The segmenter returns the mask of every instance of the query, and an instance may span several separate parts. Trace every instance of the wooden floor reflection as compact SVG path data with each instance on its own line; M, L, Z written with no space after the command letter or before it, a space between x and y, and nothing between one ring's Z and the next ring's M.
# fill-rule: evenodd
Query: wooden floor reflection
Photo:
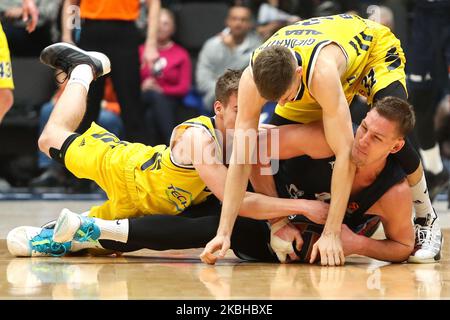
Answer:
M449 245L444 244L443 257L440 263L423 265L403 264L391 264L356 256L348 259L345 267L323 267L315 265L287 265L252 263L245 263L230 254L216 266L208 266L201 263L198 258L200 250L171 251L161 252L145 250L119 257L18 258L11 257L6 248L5 240L0 240L0 299L211 299L450 299L450 276ZM444 229L445 238L450 239L450 229Z

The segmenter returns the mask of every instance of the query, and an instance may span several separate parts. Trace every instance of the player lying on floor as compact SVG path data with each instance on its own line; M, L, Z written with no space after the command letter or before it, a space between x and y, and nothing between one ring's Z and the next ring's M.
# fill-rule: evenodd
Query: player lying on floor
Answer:
M358 129L352 151L352 157L358 167L357 174L352 190L352 196L345 222L353 231L344 226L342 232L346 254L358 253L382 260L393 261L404 261L412 251L414 239L411 217L412 207L410 194L402 171L389 155L400 150L404 143L403 138L414 125L414 117L409 105L400 99L386 98L379 102L366 118ZM131 251L142 248L161 250L203 247L217 226L219 217L206 215L194 206L177 216L148 216L144 217L111 221L82 217L66 210L61 213L55 231L55 238L63 244L52 241L53 230L25 227L13 230L8 236L8 246L14 255L60 255L71 250L98 246L119 251ZM326 143L321 124L315 123L308 125L292 125L283 127L280 131L280 157L287 158L301 154L305 156L286 161L282 165L280 172L276 177L279 194L286 197L285 185L291 191L290 196L314 199L329 192L333 159L332 152ZM302 222L295 217L290 225L285 219L275 224L271 232L267 222L240 218L239 226L233 234L232 247L240 258L275 262L277 255L283 262L288 254L291 260L308 260L312 245L321 231L321 226ZM363 234L378 221L383 223L387 239L379 241L367 238L357 234ZM297 228L306 235L303 247ZM208 208L206 214L217 214L218 210ZM295 251L291 243L296 240ZM274 247L274 251L268 246L269 242ZM277 207L274 201L270 209ZM304 170L298 164L305 164ZM35 248L39 245L46 248Z
M152 214L178 214L190 206L202 203L209 195L213 194L222 200L227 169L223 162L226 151L228 129L233 129L237 111L236 97L241 73L237 71L228 71L218 80L216 88L217 100L214 106L216 116L212 118L202 116L184 122L174 129L170 147L159 145L154 147L122 141L94 123L87 131L80 135L74 132L85 114L87 93L92 80L107 74L110 70L109 59L102 53L84 51L67 43L57 43L44 49L41 54L41 62L69 74L69 80L45 127L39 140L39 148L50 157L63 164L76 176L93 180L106 192L108 200L100 206L92 207L89 211L89 216L108 220L121 219ZM326 220L328 204L315 200L270 198L264 195L248 192L240 214L261 219L270 219L281 215L304 214L312 220L320 223ZM10 234L10 249L15 252L13 248L14 239L29 239L31 244L30 252L46 251L46 243L38 230L19 229ZM113 233L118 232L126 241L129 223L125 222L109 232Z
M352 161L356 164L357 168L350 199L341 232L345 255L358 254L385 261L400 262L407 260L414 247L414 230L412 222L412 197L403 171L395 159L391 155L401 149L404 143L403 137L414 127L414 116L411 106L401 99L388 97L377 102L357 130L352 148ZM289 152L304 155L282 162L274 180L278 194L283 197L329 200L334 157L332 151L328 146L320 122L306 125L295 125L285 126L280 132L280 154L289 147ZM294 216L289 219L282 219L270 227L268 223L243 217L238 218L231 239L231 247L236 255L245 260L270 262L281 261L290 261L311 262L315 260L311 255L313 246L320 236L323 229L322 225L315 224L301 216ZM179 216L148 216L129 220L130 227L127 242L121 243L117 237L99 237L101 246L109 249L124 252L146 248L157 250L194 248L205 246L210 236L214 234L220 218L220 203L214 208L206 203L201 207L192 207ZM56 226L56 234L65 240L78 239L79 223L69 226ZM369 238L381 222L387 239L377 240ZM101 223L96 223L98 234L102 233ZM210 263L214 263L215 255L203 258L211 259ZM289 137L303 137L296 140L289 141ZM303 239L297 237L300 230Z

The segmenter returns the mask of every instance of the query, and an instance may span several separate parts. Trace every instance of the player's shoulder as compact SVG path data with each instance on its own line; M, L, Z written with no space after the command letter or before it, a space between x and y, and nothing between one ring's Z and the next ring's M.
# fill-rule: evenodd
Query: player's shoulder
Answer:
M208 131L201 127L196 126L193 126L186 128L182 135L182 140L187 144L192 145L196 144L200 146L205 144L206 143L210 143L213 138L211 134Z
M313 73L313 79L319 75L325 77L326 79L330 77L330 70L334 69L338 71L339 75L345 72L347 64L347 59L341 48L337 43L331 42L322 48L317 55L316 61Z
M177 162L183 164L190 164L194 162L194 158L196 155L203 154L203 150L207 148L215 147L214 140L211 135L208 134L206 130L205 130L200 127L192 126L186 128L176 139L172 141L171 147L171 151L173 159Z
M379 201L381 206L385 208L388 207L398 207L404 204L410 204L412 200L411 199L411 193L410 188L406 179L402 179L402 180L395 184L385 192L382 196Z

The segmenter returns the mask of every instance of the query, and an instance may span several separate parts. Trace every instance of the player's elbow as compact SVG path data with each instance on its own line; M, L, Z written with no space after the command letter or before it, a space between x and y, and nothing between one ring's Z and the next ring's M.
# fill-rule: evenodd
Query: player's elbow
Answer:
M262 215L258 212L254 210L248 210L244 208L239 211L239 216L242 217L251 219L256 220L267 220L268 218L269 217L264 214Z
M239 216L248 218L257 219L257 214L255 214L255 212L252 199L246 196L243 201L241 206L239 210Z
M400 254L396 257L390 260L392 261L389 262L396 263L402 263L407 261L412 252L412 250L410 253L406 254Z
M258 219L257 215L254 214L254 212L247 210L244 208L239 211L239 215L240 217L249 218L257 220Z
M403 261L407 260L408 259L410 255L412 255L414 250L415 240L413 237L408 243L404 244L405 256Z
M266 217L261 215L261 213L260 209L258 205L258 200L255 194L254 194L247 192L246 193L239 211L239 216L258 220L266 219Z
M7 113L10 109L12 106L14 102L14 97L12 91L12 90L7 89L1 90L0 88L0 114L3 115Z
M391 258L391 262L397 263L401 263L407 261L409 257L413 252L414 248L414 243L412 242L413 243L403 244L402 244L401 248L398 249L397 252L396 256L392 259Z

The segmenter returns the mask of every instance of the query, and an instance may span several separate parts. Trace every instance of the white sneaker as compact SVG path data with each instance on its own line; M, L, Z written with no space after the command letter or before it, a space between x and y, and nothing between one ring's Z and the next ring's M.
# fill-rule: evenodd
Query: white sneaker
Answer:
M440 254L443 242L443 236L438 221L437 216L433 216L429 213L426 218L415 218L415 247L411 256L409 257L408 262L413 263L434 263L440 260L441 256Z
M69 252L71 248L71 242L57 243L52 240L53 234L53 230L27 226L21 226L10 231L7 236L7 246L10 253L14 256L20 257L43 256L62 256Z
M80 242L84 242L88 241L92 242L96 242L100 235L100 231L99 227L95 224L95 220L92 218L82 216L70 211L69 209L64 208L61 212L56 222L53 237L54 241L63 243L65 242L74 240Z

